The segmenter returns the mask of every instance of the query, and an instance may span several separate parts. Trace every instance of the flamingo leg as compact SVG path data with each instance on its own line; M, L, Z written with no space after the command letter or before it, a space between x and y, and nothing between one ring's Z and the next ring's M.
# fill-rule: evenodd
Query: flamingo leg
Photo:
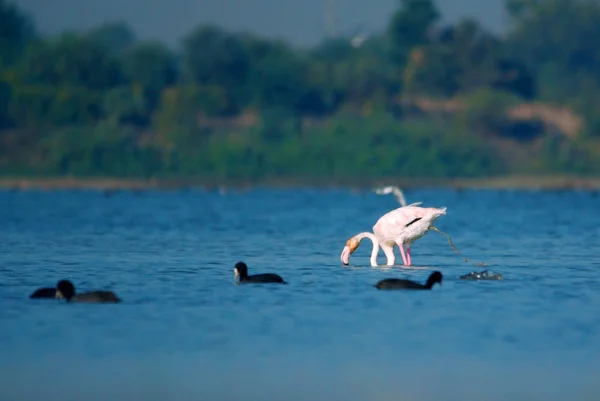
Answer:
M386 244L382 244L381 247L383 250L386 256L386 265L390 266L394 265L395 261L395 257L393 247L390 246Z
M408 248L407 246L406 253L408 264L408 266L410 266L412 265L411 256L411 250L410 245Z
M402 243L398 243L399 249L400 247L401 255L403 260L403 264L406 266L408 266L409 265L407 261L406 255L404 250L403 245Z

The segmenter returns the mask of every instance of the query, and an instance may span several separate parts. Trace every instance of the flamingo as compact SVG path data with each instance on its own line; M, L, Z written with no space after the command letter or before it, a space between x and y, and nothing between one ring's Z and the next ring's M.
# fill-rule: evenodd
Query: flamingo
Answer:
M375 191L378 195L386 195L392 193L394 196L403 207L407 206L407 203L404 196L403 192L396 186L388 186L384 187L376 188Z
M393 248L397 245L400 249L404 266L412 266L411 245L417 240L425 235L437 218L446 214L447 207L437 208L426 208L418 206L422 202L418 202L395 209L381 216L373 227L373 233L363 232L356 235L347 240L340 257L343 264L348 266L350 255L357 249L364 238L369 238L373 245L370 261L371 266L376 266L380 246L387 259L387 266L395 265L395 257ZM406 253L403 247L406 246Z

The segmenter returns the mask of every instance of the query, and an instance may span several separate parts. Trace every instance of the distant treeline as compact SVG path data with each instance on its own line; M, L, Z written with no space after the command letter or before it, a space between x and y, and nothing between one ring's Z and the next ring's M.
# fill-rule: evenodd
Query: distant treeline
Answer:
M56 37L40 36L31 20L20 9L6 0L0 0L0 167L3 175L58 175L136 177L186 176L231 179L287 177L462 177L520 173L600 174L600 2L591 0L506 0L511 29L504 37L495 36L469 18L445 27L432 0L401 0L383 33L364 37L331 37L310 50L295 49L286 42L226 31L214 26L199 26L182 39L177 51L153 41L139 41L125 23L115 22L84 32L67 32Z

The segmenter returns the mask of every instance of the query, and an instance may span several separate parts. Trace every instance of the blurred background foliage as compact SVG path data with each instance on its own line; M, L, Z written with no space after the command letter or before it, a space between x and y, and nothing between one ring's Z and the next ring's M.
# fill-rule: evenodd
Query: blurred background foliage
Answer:
M182 176L256 179L272 177L469 177L514 174L570 173L583 175L600 173L600 45L600 2L591 0L506 0L511 29L502 38L485 31L475 20L466 19L449 26L440 24L440 14L431 0L401 0L383 33L366 37L331 37L310 49L297 49L282 41L236 32L227 32L216 26L199 26L182 39L178 49L171 49L156 41L140 41L124 22L108 23L87 32L67 32L56 37L41 37L26 14L6 0L0 0L0 165L4 175L55 175L137 177Z

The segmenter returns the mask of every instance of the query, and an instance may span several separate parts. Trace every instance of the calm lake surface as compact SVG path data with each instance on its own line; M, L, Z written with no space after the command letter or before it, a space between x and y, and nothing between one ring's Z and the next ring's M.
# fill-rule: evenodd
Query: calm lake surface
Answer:
M600 196L594 192L405 190L408 203L422 201L424 206L448 206L448 214L440 218L435 226L449 234L457 248L473 263L484 262L504 276L504 281L463 281L458 276L482 268L465 263L441 235L432 231L412 246L414 268L369 267L371 244L367 239L351 257L351 267L343 267L338 258L346 240L359 232L369 231L380 216L399 206L393 196L379 196L370 191L265 189L224 193L199 190L163 191L0 191L0 397L1 401L58 400L369 400L591 400L600 398ZM52 300L29 300L28 295L37 287L52 286L61 278L70 278L79 290L112 289L124 300L122 304L67 304ZM424 282L433 268L444 273L444 285L425 292L379 292L372 285L384 277L405 277ZM251 273L276 272L289 282L288 286L253 286L233 284L233 264L244 259ZM382 251L378 263L386 263Z

